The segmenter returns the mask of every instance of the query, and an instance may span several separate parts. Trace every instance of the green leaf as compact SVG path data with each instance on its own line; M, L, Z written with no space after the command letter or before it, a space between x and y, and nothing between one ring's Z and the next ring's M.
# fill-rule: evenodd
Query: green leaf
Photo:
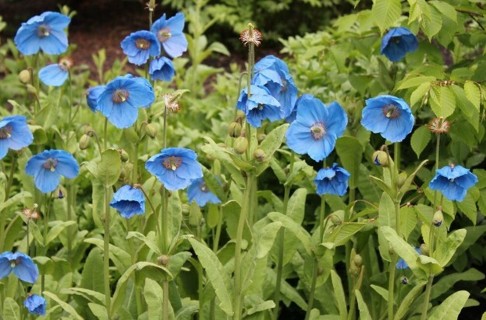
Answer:
M433 111L437 117L442 117L446 118L453 114L456 106L456 101L454 93L451 88L447 87L433 87L430 93L430 105Z
M110 244L109 247L109 254L110 258L113 262L119 272L124 272L128 267L132 266L132 259L131 255L124 250L114 245ZM84 240L84 242L96 245L96 246L102 250L104 249L104 243L102 239L93 238L89 238Z
M326 247L330 249L346 244L346 242L350 240L353 236L367 225L367 223L359 223L345 222L333 229L331 233L326 233L324 237L323 244Z
M455 8L451 5L444 1L430 1L429 3L435 7L437 9L445 16L451 20L455 22L457 22L457 13Z
M430 83L436 80L436 77L432 76L409 76L411 77L407 77L402 80L398 82L395 90L401 90L415 87L428 86L430 87Z
M389 185L385 183L382 179L370 175L369 178L369 179L383 191L391 198L395 197L395 193Z
M278 222L273 222L268 224L261 229L256 236L255 243L256 241L256 258L261 259L267 256L268 253L272 248L276 236L278 232L282 226L282 223L277 221Z
M454 293L443 301L438 307L434 308L430 315L428 319L431 320L443 320L441 319L453 320L458 318L460 312L466 303L469 296L469 292L462 290Z
M53 221L52 224L54 224L54 227L51 227L47 235L46 244L46 245L50 243L57 238L58 238L59 234L66 228L72 225L74 225L77 223L74 221Z
M357 186L359 175L359 169L364 149L359 140L354 137L348 136L343 136L337 140L336 145L336 151L339 157L344 168L348 170L351 175L349 181L349 187L352 188L358 187Z
M83 319L76 311L71 305L65 302L55 294L51 292L47 291L44 291L43 293L45 297L49 298L59 304L64 311L71 315L74 319L79 320L83 320Z
M233 316L233 308L231 298L231 288L229 276L221 263L215 253L206 246L195 239L189 238L189 240L202 266L206 272L208 278L211 283L220 302L219 307L229 316Z
M256 174L257 176L263 172L270 164L271 159L272 159L275 152L281 145L284 139L286 131L289 125L289 124L285 123L274 129L268 133L268 134L260 144L259 148L263 150L265 154L265 157L262 164L261 162L257 167Z
M298 238L306 251L310 255L312 254L311 237L307 231L299 224L290 218L278 212L272 212L268 213L267 217L274 221L280 221L287 230L288 230Z
M286 215L293 219L297 223L302 223L304 218L305 210L305 205L307 193L307 188L300 188L295 190L288 202Z
M388 290L379 286L371 284L371 288L377 292L387 303L388 299Z
M480 89L476 83L472 81L467 80L464 84L464 91L467 98L477 110L478 112L480 111L480 107L481 95Z
M105 306L103 305L98 304L94 303L88 303L88 306L92 313L96 316L98 320L109 320L108 314Z
M479 271L473 268L461 273L453 273L448 275L442 276L438 282L433 285L431 293L431 299L434 299L444 294L450 290L457 282L462 281L479 281L484 279L485 275Z
M429 275L436 275L442 272L443 270L442 266L437 262L437 260L431 257L423 255L419 255L419 257L418 261L420 262L419 267L423 270Z
M101 160L96 162L91 161L84 164L87 168L95 177L97 179L101 181L106 188L113 185L117 182L121 172L121 161L120 154L117 150L111 149L106 149L101 155Z
M464 229L460 229L453 232L449 235L445 241L439 241L436 249L433 254L433 257L437 260L440 265L444 267L447 265L459 246L461 245L464 240L466 236L467 231Z
M143 294L146 304L147 302L147 307L148 319L152 319L156 320L158 319L162 319L162 304L161 302L163 298L163 291L159 284L155 281L151 279L147 278L145 282Z
M401 14L401 4L400 0L375 0L375 1L372 7L372 15L374 23L380 28L381 33L384 33L385 30L390 27L393 26L400 16Z
M15 300L9 297L6 297L3 302L3 311L2 315L4 320L20 320L20 309L18 305Z
M355 290L355 294L358 304L358 308L360 312L360 316L359 319L362 320L372 320L372 318L367 305L358 289Z
M147 236L147 237L143 234L139 232L135 231L129 231L127 235L126 239L136 238L144 242L145 245L149 248L156 254L159 256L162 254L159 248L154 240L154 232L150 232Z
M459 202L457 202L457 204L459 211L463 213L472 223L474 225L476 224L477 220L478 211L476 206L476 202L473 198L471 194L472 193L467 193L466 196L463 201Z
M104 286L103 273L99 271L103 269L103 265L102 252L100 248L94 247L89 253L84 266L81 279L81 287L95 291L100 293L104 295Z
M410 105L413 106L417 104L418 102L422 102L424 97L429 91L431 87L431 82L427 82L419 85L412 93L410 97Z
M81 296L88 300L88 301L92 302L95 300L104 306L105 301L105 297L104 293L100 293L100 292L88 289L76 287L71 287L73 288L65 288L61 290L61 294L77 295ZM97 273L101 274L98 268ZM102 284L104 283L99 283Z
M419 157L422 152L431 140L431 133L427 126L421 126L413 132L411 139L411 145L413 150L417 156L418 159Z
M380 198L379 208L378 213L379 211L378 221L377 221L379 226L387 226L395 228L396 224L396 220L395 205L393 201L390 196L386 193L383 193L381 199Z
M404 318L410 310L410 306L415 300L422 292L422 288L425 286L425 282L420 282L411 290L410 290L403 300L399 303L399 305L398 309L395 314L394 320L400 320Z
M414 208L410 206L405 206L400 208L400 230L405 239L409 239L408 238L417 225L418 220L416 212Z
M4 202L3 201L0 205L0 212L1 212L10 207L14 205L16 205L23 202L26 198L30 198L33 196L28 192L24 191L20 191L14 195Z
M339 312L340 316L342 320L346 320L347 318L348 313L346 304L346 300L343 287L342 284L341 279L335 270L331 270L331 276L332 284L334 291L335 299L336 299Z

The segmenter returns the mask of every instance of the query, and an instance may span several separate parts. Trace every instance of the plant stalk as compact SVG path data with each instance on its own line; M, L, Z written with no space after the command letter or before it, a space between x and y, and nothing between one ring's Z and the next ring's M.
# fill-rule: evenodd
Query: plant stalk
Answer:
M316 258L314 258L313 261L313 270L311 286L310 290L308 303L305 318L305 320L308 320L313 307L313 303L315 294L315 290L316 286L318 269L317 264L318 263Z
M109 233L110 229L110 201L109 197L110 191L109 187L105 186L104 205L104 261L103 268L104 282L105 300L105 304L107 311L108 315L108 319L111 319L111 296L110 281L109 262L110 256L109 258L110 251L109 247L110 237Z

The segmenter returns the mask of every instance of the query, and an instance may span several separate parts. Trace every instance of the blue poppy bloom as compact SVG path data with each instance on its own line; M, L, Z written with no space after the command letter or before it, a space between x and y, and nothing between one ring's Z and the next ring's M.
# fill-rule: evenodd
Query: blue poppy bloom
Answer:
M334 149L337 138L342 135L346 127L348 121L346 112L338 103L334 102L327 106L323 104L320 100L310 95L305 95L298 101L296 119L290 125L286 133L287 144L290 149L299 154L308 154L314 161L320 161L327 157Z
M141 30L132 33L123 39L121 43L121 47L123 51L127 56L130 63L137 65L141 65L147 62L150 56L155 57L160 55L160 45L157 38L154 33L145 30Z
M439 191L448 199L452 201L463 201L467 193L467 190L478 182L477 176L470 172L470 170L458 165L448 165L450 166L445 166L437 170L436 174L429 184L430 189Z
M119 76L107 84L104 90L98 97L96 105L99 111L117 128L127 128L131 126L136 122L138 115L138 109L148 107L154 102L155 97L152 86L146 79L139 77L133 77L129 75L127 76Z
M215 204L221 203L220 199L213 193L209 190L203 178L195 179L188 188L187 192L189 201L190 202L194 201L201 207L205 206L208 202Z
M14 252L7 251L0 254L0 279L5 278L12 272L21 280L25 282L31 283L35 283L38 277L39 273L37 266L31 258L27 255L23 253L19 252Z
M257 62L254 67L254 75L252 81L253 84L267 88L272 96L278 100L280 104L280 108L281 118L288 118L294 109L297 99L297 95L298 91L293 79L285 62L278 58L272 55L269 55Z
M87 103L90 109L94 112L98 111L97 101L101 93L103 93L106 87L105 85L100 85L88 88L86 93Z
M69 70L72 65L72 60L69 58L62 58L58 64L53 64L43 67L39 72L39 77L42 82L47 85L52 86L62 86L68 78L69 74Z
M185 20L184 13L180 12L174 16L168 19L167 20L165 14L152 24L151 30L157 37L162 46L164 50L170 57L175 58L181 56L187 49L188 43L183 31Z
M133 187L129 185L126 185L117 190L117 191L113 196L110 206L114 208L120 212L121 216L128 219L136 215L142 215L145 211L145 198L143 192L139 189Z
M8 152L8 149L19 150L30 145L33 141L33 135L28 127L26 117L19 115L12 116L8 116L0 120L0 159L4 158Z
M280 104L270 93L267 88L254 85L251 85L251 93L248 99L247 88L242 90L237 103L237 108L245 112L248 123L254 127L260 127L262 120L268 119L272 122L281 119L280 110Z
M23 55L30 55L38 53L41 49L44 53L57 55L66 51L68 46L68 40L64 30L69 24L71 19L67 16L56 12L45 12L40 15L30 18L27 22L23 23L17 31L14 41L17 48Z
M197 154L192 150L184 148L166 148L146 161L145 167L151 174L157 177L167 190L172 191L183 189L189 186L193 180L203 177L201 166L197 159Z
M36 315L45 315L46 313L46 305L47 305L46 301L43 297L36 294L31 294L24 300L24 305L31 314Z
M174 66L172 61L166 57L161 57L150 62L149 71L152 80L171 81L175 74Z
M405 139L408 134L412 131L414 123L414 117L409 106L403 99L389 95L380 95L380 96L366 100L366 105L362 112L362 117L361 124L368 130L374 133L380 133L382 137L391 142L400 142Z
M319 195L330 194L334 195L343 196L347 191L350 174L348 171L334 163L331 168L323 168L319 170L315 179L313 180L316 185L316 193Z
M409 268L408 264L401 258L397 261L396 265L396 269L402 270L407 269ZM421 253L421 251L420 247L416 247L415 250L420 256Z
M393 62L396 62L404 58L407 53L414 51L418 48L418 41L416 37L409 29L403 27L399 27L390 29L384 36L381 43L381 48L380 52Z
M43 193L48 193L54 191L59 185L61 176L71 179L75 178L79 172L79 166L75 158L69 153L63 150L46 150L30 158L27 163L26 168L26 173L31 176L33 176L36 187Z

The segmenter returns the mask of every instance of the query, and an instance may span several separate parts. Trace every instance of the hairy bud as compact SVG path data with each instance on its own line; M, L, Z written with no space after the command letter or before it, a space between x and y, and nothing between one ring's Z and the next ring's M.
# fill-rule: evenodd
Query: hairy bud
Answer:
M248 145L248 140L244 137L239 137L235 139L234 144L233 146L235 151L240 154L242 154L247 151Z

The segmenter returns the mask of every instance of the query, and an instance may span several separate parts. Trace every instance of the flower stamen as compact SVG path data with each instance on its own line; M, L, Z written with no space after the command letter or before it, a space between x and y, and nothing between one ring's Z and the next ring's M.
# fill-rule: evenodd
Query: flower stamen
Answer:
M42 166L47 170L51 170L49 171L54 172L57 166L58 162L56 159L50 158L47 161L46 160Z
M145 50L149 49L151 44L150 43L148 40L141 38L140 38L135 41L136 48L137 47L139 49Z
M385 105L382 110L383 110L383 114L384 114L386 118L393 119L398 118L400 115L400 109L396 106L392 104L387 104L389 105Z
M128 99L129 95L128 91L123 89L118 89L113 93L112 98L113 102L118 103L122 103L126 101Z
M163 160L162 165L167 169L173 170L174 171L182 165L182 158L173 156L171 156Z
M39 26L37 30L37 33L40 38L42 38L46 37L50 35L50 31L51 31L49 26L44 24L43 24Z
M201 183L200 188L201 191L203 192L207 192L209 191L206 184L205 183Z
M326 133L326 131L323 123L322 122L318 122L313 125L312 125L310 129L312 136L314 139L315 140L320 140Z
M162 28L158 33L157 35L160 42L164 42L168 40L172 35L170 31L170 28Z
M11 137L11 133L13 129L10 125L8 125L0 129L0 139L6 139Z

